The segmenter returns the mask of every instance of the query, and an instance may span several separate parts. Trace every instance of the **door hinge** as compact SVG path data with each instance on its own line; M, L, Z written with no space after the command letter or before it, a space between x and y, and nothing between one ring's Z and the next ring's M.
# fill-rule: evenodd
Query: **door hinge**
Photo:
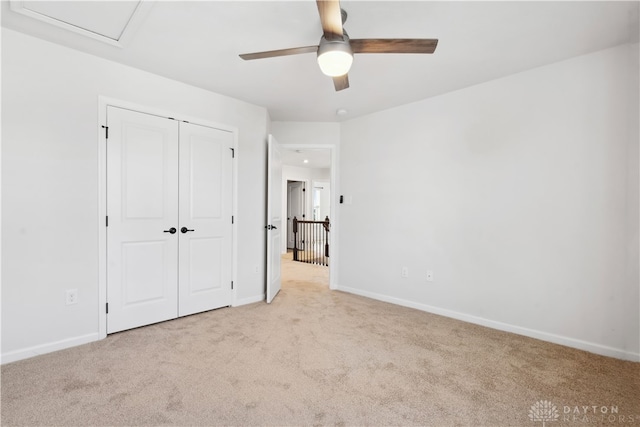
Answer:
M106 304L106 313L108 314L109 313L109 309L108 302Z
M230 223L234 224L234 216L232 216L232 222Z
M108 227L108 216L106 216L106 227Z
M108 126L104 126L104 125L101 127L105 129L105 138L108 139L108 128L109 130Z
M235 158L235 150L234 148L230 148L230 149L232 153L232 158Z
M231 288L233 291L234 287L234 283L235 282L231 281Z

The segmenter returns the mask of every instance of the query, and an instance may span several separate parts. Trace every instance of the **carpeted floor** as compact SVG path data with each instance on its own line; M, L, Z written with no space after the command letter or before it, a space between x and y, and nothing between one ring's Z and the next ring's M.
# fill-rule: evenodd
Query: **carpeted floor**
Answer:
M640 425L640 364L604 357L356 296L327 289L327 268L283 260L283 288L273 303L222 309L109 336L102 341L2 366L1 424L5 426L142 425L397 425L544 426L616 425Z

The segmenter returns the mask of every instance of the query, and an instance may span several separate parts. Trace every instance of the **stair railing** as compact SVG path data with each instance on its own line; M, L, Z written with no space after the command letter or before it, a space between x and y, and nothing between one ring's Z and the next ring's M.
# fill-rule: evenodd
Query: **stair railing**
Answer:
M310 221L298 220L295 216L293 219L293 233L294 237L293 260L303 262L325 266L329 266L329 241L330 221L328 215L324 221Z

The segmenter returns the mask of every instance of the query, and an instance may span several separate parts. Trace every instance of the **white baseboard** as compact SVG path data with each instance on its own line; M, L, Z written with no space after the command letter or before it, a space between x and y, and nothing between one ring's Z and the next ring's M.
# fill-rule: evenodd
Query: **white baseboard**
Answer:
M0 357L0 364L4 364L60 350L80 345L99 340L100 337L98 332L66 339L50 343L44 344L4 353Z
M335 289L342 291L394 304L427 312L499 330L542 340L610 357L637 362L640 362L640 354L602 345L549 333L490 320L475 316L411 301L344 286L339 286ZM100 340L99 332L58 341L0 354L0 364L4 364ZM265 294L255 296L238 300L232 305L235 307L263 301L265 300Z
M265 301L265 294L261 294L255 296L236 300L232 305L234 307L250 304L258 302Z
M103 339L98 332L71 338L50 343L44 344L0 354L0 364L5 364L60 350L76 346ZM231 305L235 307L263 301L265 300L265 295L262 294L251 297L237 300Z
M517 326L437 307L363 290L339 285L338 290L374 299L439 315L487 327L533 338L582 350L601 355L636 362L640 362L640 353L636 353L620 349L589 342L577 339Z

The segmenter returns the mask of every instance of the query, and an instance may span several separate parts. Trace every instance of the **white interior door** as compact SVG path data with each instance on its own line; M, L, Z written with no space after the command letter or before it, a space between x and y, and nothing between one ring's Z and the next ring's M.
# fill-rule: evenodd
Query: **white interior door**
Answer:
M107 141L107 299L108 303L107 334L230 305L232 296L232 201L233 133L225 131L114 107L107 107L109 134Z
M232 253L232 159L233 136L230 132L188 123L180 123L180 181L179 278L179 315L182 316L231 305Z
M298 181L294 182L288 182L287 187L287 204L288 208L287 217L287 238L288 248L294 248L293 220L294 216L299 220L305 220L304 209L304 182Z
M117 108L109 107L107 111L107 121L109 128L109 137L107 141L107 208L108 216L107 239L107 271L108 311L107 332L111 333L177 317L178 296L177 291L178 272L177 265L179 232L168 232L178 228L178 164L175 160L178 155L178 122L154 116Z
M282 159L280 146L272 135L269 135L268 142L267 192L267 249L266 247L267 257L266 298L267 303L271 303L274 298L281 288L281 259L280 250L281 246L282 224Z

